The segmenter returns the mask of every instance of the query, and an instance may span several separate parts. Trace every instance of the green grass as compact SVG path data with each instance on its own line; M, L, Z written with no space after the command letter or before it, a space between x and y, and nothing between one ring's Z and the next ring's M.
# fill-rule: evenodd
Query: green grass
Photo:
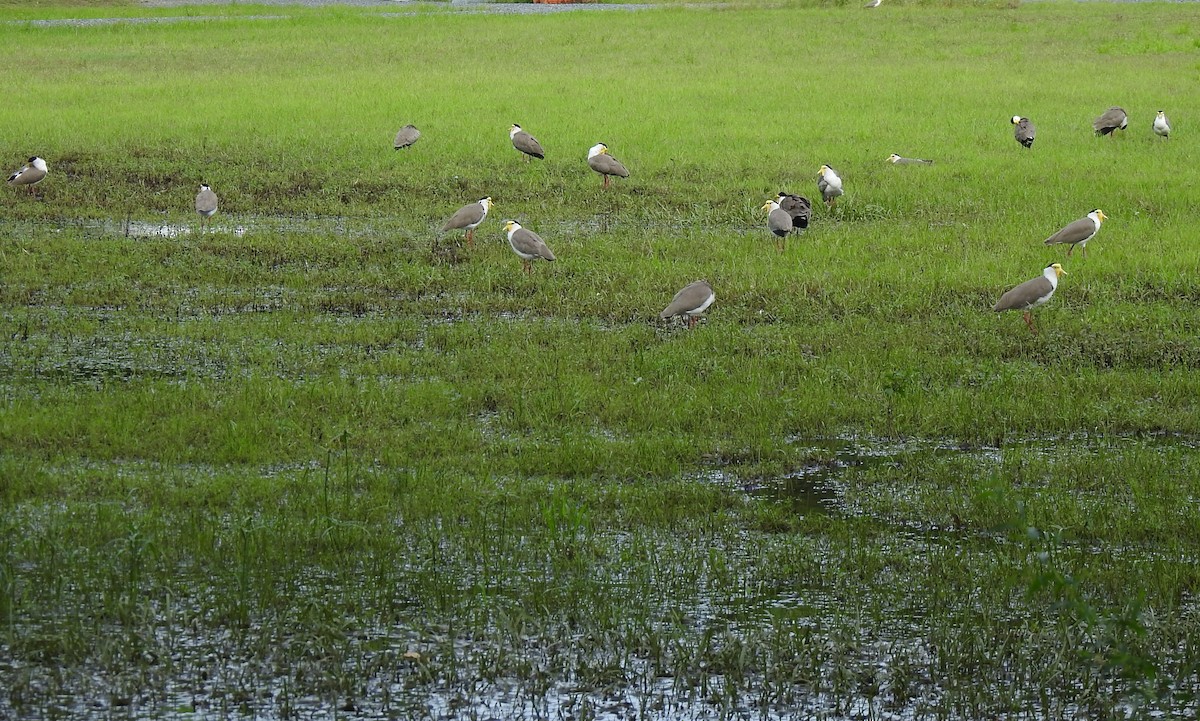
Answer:
M12 70L0 76L0 158L14 168L34 153L51 163L38 200L7 186L0 198L0 682L0 710L22 716L87 715L86 698L115 715L236 714L456 715L613 717L628 700L644 718L866 717L868 707L926 718L1051 717L1079 708L1100 719L1194 714L1197 455L1197 148L1200 27L1184 5L1037 4L1024 6L740 7L490 17L427 7L397 18L374 9L61 7L0 7L0 19L223 14L223 19L87 27L0 25ZM1040 241L1096 206L1110 217L1084 259L1075 254L1033 337L1016 314L991 313L996 297L1065 253ZM759 206L781 189L812 196L822 162L842 172L847 196L778 254ZM718 299L695 331L654 319L680 286L704 276ZM540 234L560 258L525 277L498 228L510 216ZM489 194L497 204L470 247L438 229L455 208ZM606 192L584 163L587 147L602 140L633 172ZM1131 129L1113 139L1091 137L1090 120L1113 103L1129 110ZM222 198L211 233L198 234L191 201L203 180ZM524 164L506 138L514 121L540 138L547 161ZM1032 117L1039 139L1029 152L1011 139L1011 115ZM412 150L392 152L390 138L407 121L425 133ZM1155 109L1170 115L1176 133L1164 143L1149 131ZM936 159L929 168L886 165L890 152ZM806 505L813 493L832 498L832 514Z

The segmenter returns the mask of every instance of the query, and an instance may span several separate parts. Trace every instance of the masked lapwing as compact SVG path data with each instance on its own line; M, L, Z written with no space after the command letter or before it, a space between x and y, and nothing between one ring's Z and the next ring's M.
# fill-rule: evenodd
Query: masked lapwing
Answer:
M513 124L510 129L510 138L514 147L524 155L527 163L531 156L540 159L544 159L544 152L540 144L535 138L525 131L518 124Z
M1164 111L1158 110L1153 125L1153 132L1158 135L1164 138L1169 138L1170 126Z
M1044 304L1054 295L1058 284L1059 276L1066 274L1059 263L1052 263L1045 268L1041 276L1027 281L1004 293L994 306L992 311L1018 310L1022 311L1024 320L1032 333L1037 333L1031 317L1031 310Z
M887 162L894 164L906 165L913 164L933 164L932 160L916 158L910 158L901 156L893 152L887 159Z
M769 229L777 238L776 245L781 252L785 249L785 240L788 234L792 232L793 228L792 218L789 213L780 208L780 204L774 200L768 200L760 209L768 211L767 224Z
M1098 208L1090 212L1084 217L1072 222L1045 240L1045 245L1062 244L1071 244L1066 256L1069 258L1076 244L1081 248L1083 256L1086 257L1086 243L1096 235L1106 217L1102 210Z
M662 320L677 316L687 316L688 328L693 328L696 324L699 316L709 308L715 299L715 294L710 284L704 280L697 280L681 289L674 297L670 304L658 315Z
M202 183L195 199L195 209L200 217L201 232L205 230L207 222L217 211L218 207L218 198L207 183Z
M843 194L843 181L833 168L827 165L822 165L820 168L817 182L818 188L827 207L831 210L837 198Z
M555 261L556 257L541 238L535 233L523 227L514 220L506 220L503 225L512 249L522 260L524 271L529 275L532 270L532 262L537 259L542 259L548 261Z
M807 197L780 191L777 196L776 201L781 209L791 216L792 228L797 231L807 229L811 219L811 203Z
M48 168L45 160L37 156L28 158L28 163L20 169L10 175L7 179L8 184L15 186L26 186L30 195L35 194L34 186L45 178L48 173Z
M473 232L483 222L493 205L492 199L488 196L479 201L464 206L454 213L442 228L442 233L451 230L466 229L466 240L469 246L473 246Z
M587 158L587 162L590 168L603 176L603 187L608 188L611 176L625 178L629 177L629 172L624 165L610 154L606 143L598 143L590 148Z
M1101 135L1112 135L1116 129L1126 129L1128 122L1126 113L1121 107L1111 107L1095 120L1093 122L1093 127L1096 134Z
M408 124L399 130L394 140L394 149L398 150L412 146L421 137L421 133L413 124Z
M1011 122L1014 126L1014 137L1017 142L1026 148L1031 148L1035 140L1036 132L1036 128L1028 118L1016 115L1011 118Z

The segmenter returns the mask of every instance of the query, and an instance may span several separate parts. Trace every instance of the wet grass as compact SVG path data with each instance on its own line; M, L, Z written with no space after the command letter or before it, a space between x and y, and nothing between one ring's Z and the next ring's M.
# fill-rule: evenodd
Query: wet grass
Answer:
M0 195L0 681L0 717L342 716L413 718L1146 718L1197 713L1197 465L1196 178L1195 21L1180 6L1043 5L1018 8L752 8L529 17L270 8L283 19L83 28L0 25L18 67L0 78L5 96L37 101L0 108L10 165L36 152L52 167L38 201L10 189ZM1083 259L1075 256L1035 335L988 308L999 294L1063 254L1040 240L1095 206L1111 217ZM812 195L821 162L841 170L848 194L779 255L757 208L780 188ZM676 289L699 276L712 281L718 300L695 331L654 320ZM525 277L498 230L508 216L539 232L560 259ZM456 207L488 194L498 203L470 248L436 231ZM633 173L606 193L582 159L602 139ZM1091 138L1090 118L1114 102L1131 112L1131 130L1114 140ZM507 143L508 123L520 122L547 147L547 162L525 165ZM211 232L199 234L190 201L203 180L222 197ZM1039 125L1034 150L1020 149L1006 120L1018 111ZM407 121L426 134L410 151L392 152L390 138ZM1148 126L1160 106L1174 119L1176 136L1158 143ZM932 167L886 166L889 152L936 159Z

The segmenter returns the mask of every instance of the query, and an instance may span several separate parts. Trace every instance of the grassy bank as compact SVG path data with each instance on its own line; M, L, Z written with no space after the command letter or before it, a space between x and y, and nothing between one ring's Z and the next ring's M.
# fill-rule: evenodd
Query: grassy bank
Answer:
M940 718L1187 715L1196 709L1196 473L1197 318L1195 85L1200 28L1184 6L1045 4L1000 8L743 8L586 12L542 17L240 7L226 19L87 27L0 25L15 71L0 76L2 153L13 169L34 153L51 163L38 200L10 187L0 194L0 683L11 690L0 706L23 716L218 712L294 716L336 709L349 716L652 718L775 716ZM1065 253L1040 241L1097 206L1110 217L1082 259L1076 251L1034 337L1016 315L989 311L998 296ZM822 162L842 172L847 195L778 254L759 206L782 188L812 196ZM697 330L654 320L678 287L704 276L718 298ZM498 229L509 216L541 234L560 259L525 276ZM471 249L439 227L456 208L488 194L497 202ZM633 173L605 192L584 162L587 147L603 140ZM1130 111L1130 129L1114 139L1092 137L1090 120L1114 103ZM211 232L200 234L190 203L203 180L222 198ZM506 138L514 121L540 138L547 161L524 164ZM1033 150L1016 145L1007 119L1018 112L1039 126ZM425 134L411 150L392 152L390 137L409 121ZM928 168L886 165L890 152L935 159ZM1177 130L1164 142L1149 127L1161 107Z

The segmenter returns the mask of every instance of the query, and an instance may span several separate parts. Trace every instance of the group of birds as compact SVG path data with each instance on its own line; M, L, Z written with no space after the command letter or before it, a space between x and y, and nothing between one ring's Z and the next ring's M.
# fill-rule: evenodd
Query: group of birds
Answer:
M1096 135L1107 135L1111 137L1116 130L1126 130L1128 126L1128 116L1123 108L1114 106L1108 109L1093 121L1092 126ZM1014 136L1017 142L1027 148L1031 148L1036 138L1036 128L1028 117L1014 115L1010 121L1014 126ZM1153 133L1164 138L1168 138L1171 130L1168 118L1163 110L1158 110L1152 125Z
M1065 270L1056 262L1046 266L1041 275L1006 291L993 307L993 311L1020 310L1029 329L1036 334L1030 311L1051 299ZM808 228L812 218L812 206L807 197L782 191L775 198L767 200L761 209L767 211L767 228L777 239L777 246L782 252L788 235ZM706 280L697 280L681 289L659 316L664 319L683 315L690 329L715 300L715 291ZM524 271L530 274L534 260L555 261L556 257L541 237L514 220L504 220L503 228L513 252L521 259ZM1095 236L1107 216L1098 207L1044 240L1045 245L1068 244L1067 258L1078 245L1086 258L1086 243ZM442 232L465 230L465 242L472 247L475 228L482 224L494 205L491 197L486 197L458 209L442 227ZM587 165L603 178L603 188L609 188L611 177L628 178L629 170L610 154L606 143L597 143L588 150ZM9 176L7 182L13 186L24 186L33 195L35 186L48 176L48 166L43 158L33 155L22 168ZM819 167L816 188L830 211L844 192L843 178L828 164ZM512 145L529 162L531 158L544 159L546 154L540 143L519 125L513 124L508 132ZM1108 135L1128 127L1128 116L1121 107L1111 107L1092 122L1096 135ZM203 182L195 199L195 209L199 216L202 232L218 208L218 198L209 185ZM1030 118L1013 115L1014 139L1025 148L1031 148L1036 138L1036 129ZM413 124L399 129L393 144L395 149L409 148L423 136ZM1153 133L1164 138L1170 137L1170 126L1164 111L1158 110L1152 126ZM905 157L892 153L886 161L900 165L929 165L933 160Z

